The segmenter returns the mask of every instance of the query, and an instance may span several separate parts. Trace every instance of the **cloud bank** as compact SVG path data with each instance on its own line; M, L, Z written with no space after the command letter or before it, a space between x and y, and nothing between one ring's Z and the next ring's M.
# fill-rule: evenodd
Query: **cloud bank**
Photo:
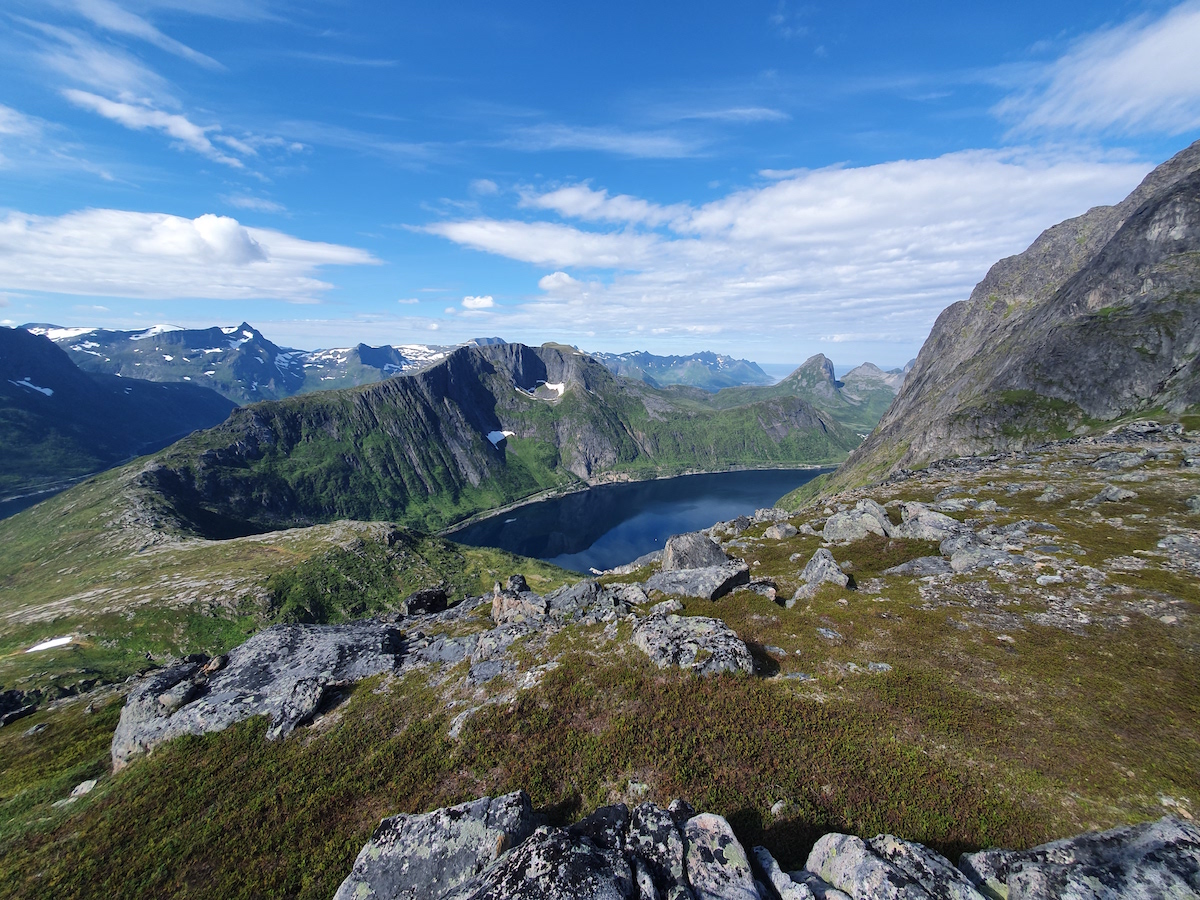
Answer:
M313 276L321 266L374 264L379 261L362 249L300 239L274 230L245 227L232 218L208 214L192 219L165 214L91 208L53 218L14 212L0 219L0 288L73 294L167 300L190 298L235 299L274 299L309 303L333 286Z

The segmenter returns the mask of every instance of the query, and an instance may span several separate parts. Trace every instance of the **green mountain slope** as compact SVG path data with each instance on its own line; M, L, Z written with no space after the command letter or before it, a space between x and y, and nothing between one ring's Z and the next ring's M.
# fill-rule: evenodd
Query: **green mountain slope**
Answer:
M868 362L851 371L840 382L835 376L832 362L822 354L816 354L780 382L766 387L732 387L719 391L710 402L715 408L726 408L769 398L799 398L828 414L833 420L862 436L870 432L890 405L905 377L902 372L884 372Z
M215 537L344 518L388 519L431 529L545 490L622 477L641 477L743 466L820 464L842 459L858 438L797 397L781 397L723 410L710 410L637 382L619 379L588 355L567 348L502 345L462 348L421 373L365 387L296 397L239 409L221 426L185 440L156 457L139 476L139 485L158 499L160 515L184 529Z
M209 389L185 383L160 383L84 373L51 341L21 329L0 328L0 458L0 493L9 494L31 491L94 472L163 445L199 428L210 427L222 421L235 405Z

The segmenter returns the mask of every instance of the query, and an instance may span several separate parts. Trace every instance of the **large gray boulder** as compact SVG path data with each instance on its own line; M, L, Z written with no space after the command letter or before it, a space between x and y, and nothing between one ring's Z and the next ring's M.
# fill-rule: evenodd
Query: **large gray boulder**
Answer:
M734 631L718 619L655 614L639 621L633 632L633 644L644 652L661 668L676 666L700 674L741 671L752 675L754 670L753 659L745 643L740 640Z
M803 599L811 599L823 584L830 583L846 588L850 583L850 577L840 568L829 549L819 548L806 564L800 576L804 583L795 593L787 605L791 607L796 602Z
M368 622L342 626L276 625L261 632L227 654L203 664L195 661L159 671L141 680L129 694L110 746L114 771L122 769L135 755L147 752L160 743L180 735L211 733L258 715L269 716L271 723L267 736L272 739L284 736L318 711L328 689L348 685L367 677L396 669L405 652L403 635L395 626Z
M495 799L487 797L420 815L397 815L384 819L359 853L352 870L335 894L335 900L418 900L450 891L478 874L506 850L524 841L538 825L527 794L519 791Z
M894 528L885 509L875 501L868 499L857 501L854 510L836 513L827 519L823 531L824 540L832 542L849 542L863 539L869 534L891 536Z
M901 840L889 835L881 835L867 841L855 836L835 833L826 835L817 841L809 855L805 868L833 887L858 900L985 900L968 878L944 858L920 844Z
M1154 822L1083 835L1042 845L1026 851L989 850L961 856L960 866L988 897L1012 900L1158 900L1200 897L1200 827L1168 816Z
M735 588L750 583L749 567L743 561L729 561L724 564L689 569L662 571L651 576L644 584L646 591L656 590L669 594L715 600L727 594Z
M934 511L919 503L905 503L901 509L902 523L893 529L893 537L918 540L941 541L960 533L966 528L958 521L946 515Z
M661 560L661 571L665 572L721 566L729 562L729 558L717 543L707 535L701 532L675 535L669 538L664 548Z
M747 854L724 818L711 814L699 814L688 820L684 826L687 871L696 900L759 900L760 896L755 884Z

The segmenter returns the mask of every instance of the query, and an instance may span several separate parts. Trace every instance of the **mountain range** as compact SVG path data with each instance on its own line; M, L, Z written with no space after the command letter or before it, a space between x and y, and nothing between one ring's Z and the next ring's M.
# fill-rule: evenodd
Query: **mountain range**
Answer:
M87 373L75 366L64 351L50 341L22 329L0 328L0 451L5 463L0 469L0 491L8 494L42 490L157 449L195 430L217 425L236 405L209 388L187 383L157 383L110 374Z

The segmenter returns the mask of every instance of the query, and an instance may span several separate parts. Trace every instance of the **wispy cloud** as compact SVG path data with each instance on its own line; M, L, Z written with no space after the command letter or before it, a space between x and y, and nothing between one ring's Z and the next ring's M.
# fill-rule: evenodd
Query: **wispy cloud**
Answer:
M554 124L544 124L517 129L502 145L514 149L531 152L568 150L579 151L595 151L636 158L681 158L699 155L702 149L699 143L670 132L656 131L629 131L607 127L589 127Z
M42 126L41 121L0 103L0 135L13 136L26 136L40 133Z
M791 120L791 116L787 113L780 110L766 107L733 107L729 108L699 111L683 114L680 119L689 119L744 123L763 122L779 122Z
M286 207L282 204L265 198L242 195L224 195L221 199L226 203L237 208L258 212L271 213L281 213L286 211Z
M219 130L219 126L198 126L181 114L167 113L149 106L113 101L95 94L75 89L66 89L62 94L72 103L133 130L156 129L173 138L181 144L215 161L234 168L245 168L241 160L223 153L209 140L208 133Z
M151 98L160 105L173 105L177 103L167 81L128 53L111 46L102 45L91 38L78 32L24 19L18 21L29 29L36 43L35 57L45 67L72 82L121 98Z
M1095 33L1079 41L1070 51L1035 74L1030 86L1003 101L994 109L999 116L1014 123L1014 133L1023 134L1053 130L1180 134L1200 127L1200 3L1187 1L1158 18L1140 17L1127 23Z
M393 59L371 58L335 53L299 51L291 51L287 55L296 59L327 64L369 68L391 68L398 65L398 61Z
M141 39L165 51L210 69L219 70L225 68L214 59L189 47L166 35L145 19L107 0L73 0L72 5L77 12L97 26L105 30Z
M15 212L0 220L0 287L81 295L160 299L205 298L216 299L274 299L309 303L333 286L313 276L321 266L377 264L372 254L356 248L304 240L278 231L245 227L235 219L208 214L192 219L169 215L93 208L52 218Z
M608 230L590 230L567 223L479 218L433 224L424 229L467 247L546 267L536 295L523 305L488 311L497 327L576 337L592 334L627 343L630 335L727 334L742 339L864 341L881 334L915 349L942 308L965 297L994 261L1025 248L1042 229L1099 203L1122 198L1147 171L1148 165L1115 159L1020 150L960 152L932 159L795 172L756 189L739 191L706 205L665 205L580 185L524 195L519 204L588 223L612 223ZM861 327L865 316L873 323L869 333Z

